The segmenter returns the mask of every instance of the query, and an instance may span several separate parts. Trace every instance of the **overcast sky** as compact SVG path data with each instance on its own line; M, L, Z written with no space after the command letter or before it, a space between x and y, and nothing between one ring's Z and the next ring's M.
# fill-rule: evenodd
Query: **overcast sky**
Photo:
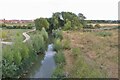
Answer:
M87 18L88 19L106 20L117 20L118 18L118 1L120 0L0 0L0 19L4 19L2 18L9 19L34 19L40 17L51 17L53 12L69 11L77 14L79 13L83 13Z

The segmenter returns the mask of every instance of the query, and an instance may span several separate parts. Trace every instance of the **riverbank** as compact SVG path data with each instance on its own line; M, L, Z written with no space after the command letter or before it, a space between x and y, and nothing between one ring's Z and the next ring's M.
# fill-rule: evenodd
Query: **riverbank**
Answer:
M64 70L69 76L67 77L78 78L118 78L118 30L113 30L109 31L93 32L88 32L70 31L65 31L63 34L64 37L63 40L68 39L70 40L70 48L72 49L68 49L64 50L64 54L66 61L66 65L64 66Z

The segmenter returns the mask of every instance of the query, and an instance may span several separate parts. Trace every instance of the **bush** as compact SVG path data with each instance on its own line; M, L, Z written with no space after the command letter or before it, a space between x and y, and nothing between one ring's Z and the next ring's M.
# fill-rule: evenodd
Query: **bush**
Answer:
M28 47L24 44L22 44L22 47L20 51L23 61L24 60L29 58L29 52L28 54L29 50Z
M89 25L87 25L82 28L85 28L94 29L93 25L91 24Z
M65 59L64 55L62 51L58 51L58 53L56 53L54 59L55 57L55 62L58 64L64 64L65 63Z
M56 80L59 78L61 78L66 77L64 75L64 71L62 66L58 65L56 69L54 71L52 75L52 78L55 78L53 79L58 78Z
M15 43L9 46L5 46L3 49L3 59L2 57L3 65L3 70L4 68L2 76L6 77L4 78L11 77L9 78L16 77L17 77L26 71L26 69L27 69L32 65L33 61L37 60L36 53L39 52L44 53L45 49L46 49L46 45L47 45L44 40L47 39L47 32L44 33L46 34L41 34L41 32L36 32L36 34L35 35L31 35L31 39L25 43L22 42L22 38L18 35L20 34L15 35L16 39L12 41Z
M62 51L57 51L59 52L55 54L54 58L57 65L57 66L54 72L53 73L52 77L55 78L61 78L65 77L63 66L65 63L65 59L64 55Z
M72 52L75 58L76 57L80 54L80 49L78 48L74 48L73 47Z
M43 36L45 41L48 41L48 34L45 29L46 28L42 28L41 33Z
M99 32L95 35L104 37L108 36L111 36L113 34L110 32Z
M13 52L14 51L12 51L10 46L6 46L6 48L3 48L3 60L4 58L7 62L12 63L14 60L13 56L14 58Z
M58 30L53 30L52 33L54 37L55 38L59 38L61 41L63 39L62 32L62 30L56 29Z
M15 72L19 69L18 68L14 63L10 63L5 60L3 60L2 67L2 74L3 78L7 78L8 77L12 78L15 77L17 72Z
M54 42L54 46L53 47L55 51L58 51L62 49L62 45L60 39L55 39Z
M63 40L63 48L66 49L70 49L70 39L66 38L68 39Z

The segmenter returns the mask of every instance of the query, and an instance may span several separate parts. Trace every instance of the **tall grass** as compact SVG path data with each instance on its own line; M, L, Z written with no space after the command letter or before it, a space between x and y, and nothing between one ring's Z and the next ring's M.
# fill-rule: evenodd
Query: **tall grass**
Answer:
M53 73L52 77L55 78L61 78L65 77L64 70L63 68L65 63L66 63L63 51L57 51L59 52L55 54L54 58L57 65L57 66Z
M79 48L74 48L72 52L74 54L75 54L76 59L74 63L74 67L71 72L71 77L80 78L105 78L106 74L102 74L100 70L96 68L95 68L92 66L88 64L88 61L87 63L84 57L83 58L83 53L82 55Z
M112 33L110 32L99 32L95 35L103 37L112 36Z

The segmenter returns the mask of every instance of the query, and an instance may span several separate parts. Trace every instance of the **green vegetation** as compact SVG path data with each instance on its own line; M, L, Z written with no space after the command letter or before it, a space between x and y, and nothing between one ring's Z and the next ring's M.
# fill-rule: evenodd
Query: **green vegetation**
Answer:
M99 32L95 35L103 37L110 36L113 34L110 32Z
M57 66L53 73L52 77L55 78L61 78L65 77L64 71L63 67L64 68L65 63L65 59L64 54L62 50L60 50L55 54L54 58L57 65Z
M11 41L11 42L18 38L18 35L23 41L24 38L22 34L24 32L30 30L28 29L2 29L1 33L2 32L2 34L0 36L0 38L4 39L4 41Z
M85 26L87 24L85 20L84 21L85 17L82 13L80 13L77 15L71 12L56 12L55 14L54 12L51 18L39 18L34 21L35 23L36 28L37 30L41 30L43 26L48 32L52 32L52 30L55 30L61 28L59 29L68 30L73 30L82 29L84 25Z
M100 78L105 77L105 74L101 74L100 70L95 68L90 65L88 64L90 63L87 63L83 56L83 53L82 55L79 48L74 48L72 51L72 52L76 59L74 69L73 67L72 74L71 75L76 78L79 78L77 77L82 78L98 78L102 77Z
M62 49L62 45L60 39L55 39L54 42L54 46L53 47L55 51L58 51Z
M65 63L64 53L63 52L59 50L57 53L56 55L55 53L55 61L56 63L61 65Z
M80 53L80 49L78 48L73 48L72 51L74 57L76 58Z
M43 18L39 18L35 20L35 25L37 30L42 30L43 26L46 30L47 29L49 28L49 24L47 20L48 19Z
M34 36L34 34L31 34L31 40L25 43L23 43L21 37L18 36L20 35L16 35L16 40L14 40L14 44L9 46L4 46L3 49L3 74L2 73L3 78L5 78L10 77L8 78L14 77L18 77L27 70L28 70L34 61L37 60L38 57L37 56L38 52L40 55L40 53L44 53L47 47L46 48L48 40L47 37L48 39L47 35L48 35L46 31L46 30L43 29L42 31L36 31Z
M117 42L112 41L111 35L112 36L114 35L113 39L115 39L119 37L115 35L110 32L105 31L97 32L81 32L82 29L86 28L91 29L98 28L102 27L98 24L97 23L94 27L92 24L87 25L87 22L91 23L93 21L89 20L84 20L87 18L81 13L80 12L77 16L75 13L69 12L55 12L57 13L53 13L52 17L48 18L38 18L34 20L34 24L31 23L22 25L18 24L13 24L15 25L9 24L1 24L0 26L3 28L2 35L0 35L0 38L4 39L4 41L10 41L15 43L12 45L3 46L3 57L2 61L3 67L3 75L2 73L3 78L7 78L20 77L24 72L25 74L29 68L33 65L35 61L39 59L38 55L40 55L44 53L47 49L48 43L53 43L53 48L56 53L54 57L56 64L56 68L52 76L54 78L59 78L61 79L66 77L81 78L103 78L107 77L106 71L108 70L108 72L113 68L116 70L117 66L113 67L108 67L111 65L115 65L108 60L113 61L117 63L117 61L116 54L109 54L108 52L112 49L113 53L118 53L117 52L116 47L118 47ZM22 34L23 32L33 28L34 26L36 27L36 31L28 34L31 36L30 40L29 40L25 43L22 42L24 38L23 38ZM107 69L103 68L103 63L106 68ZM110 75L115 71L111 71L112 73L108 74ZM77 33L77 30L81 30L79 31ZM108 41L110 44L106 43ZM7 30L7 29L11 29L12 30ZM107 63L111 63L111 64L110 65ZM22 29L22 31L20 30L18 29ZM104 58L103 56L102 54L104 54ZM105 51L100 51L103 50Z
M35 26L31 24L24 25L18 24L20 25L16 24L12 25L14 24L5 24L5 23L1 25L2 28L13 29L31 29Z
M56 52L57 52L54 57L55 61L57 66L53 73L52 77L55 78L61 78L65 77L64 70L65 69L63 69L66 62L65 59L63 51L63 47L62 42L61 42L63 38L62 31L63 30L54 30L53 32L54 36L53 34L54 38L53 36L54 40L53 45L54 43L53 47Z
M71 43L69 38L65 39L63 41L63 49L71 49L70 43Z

